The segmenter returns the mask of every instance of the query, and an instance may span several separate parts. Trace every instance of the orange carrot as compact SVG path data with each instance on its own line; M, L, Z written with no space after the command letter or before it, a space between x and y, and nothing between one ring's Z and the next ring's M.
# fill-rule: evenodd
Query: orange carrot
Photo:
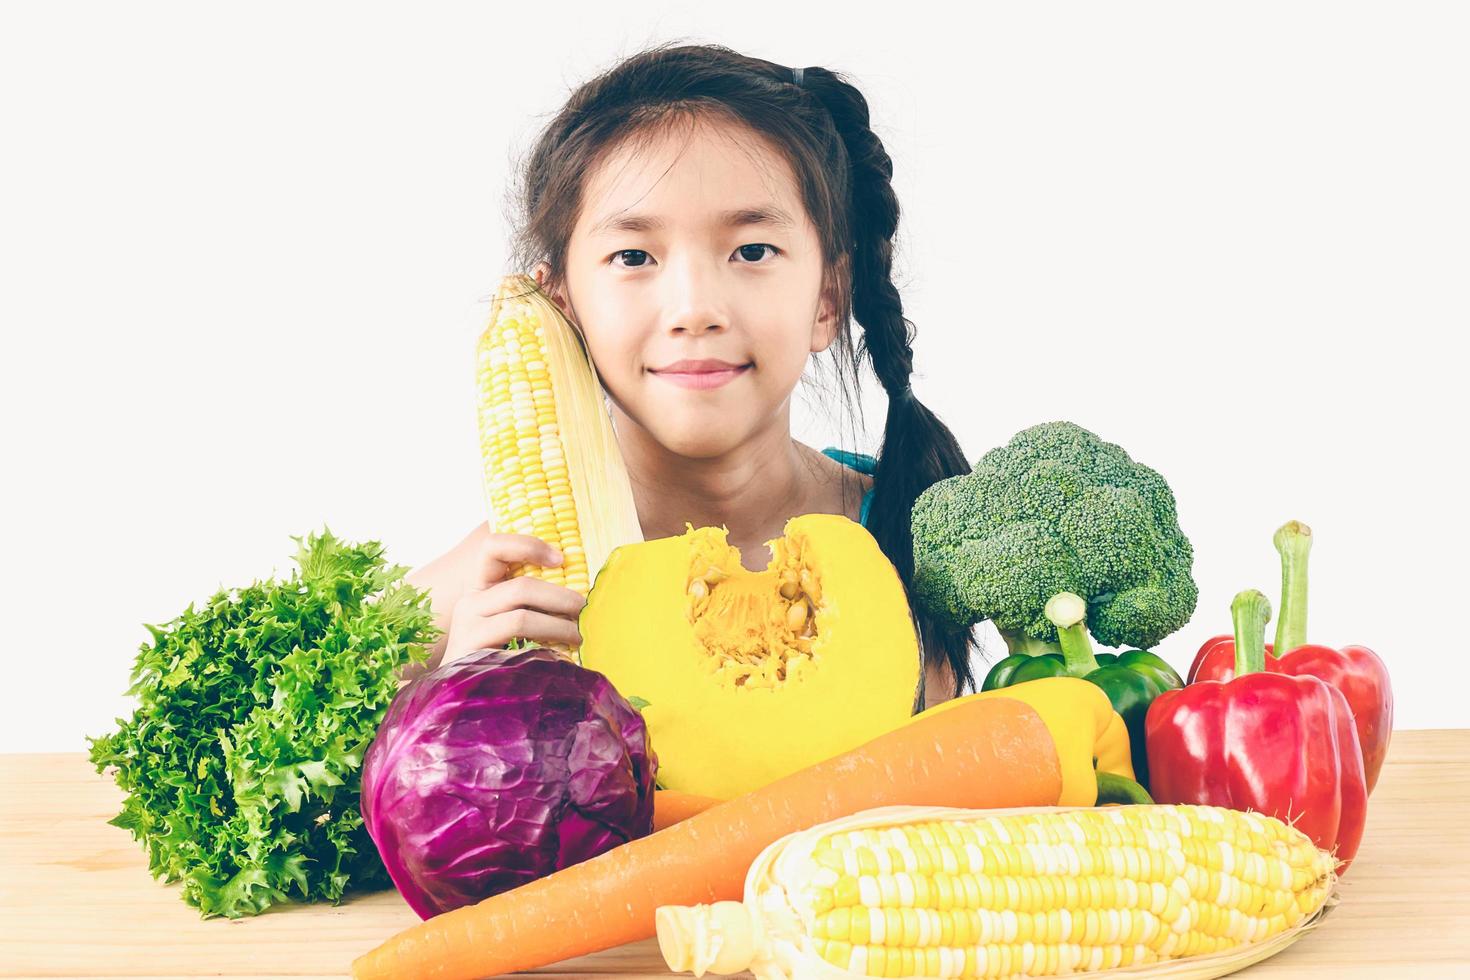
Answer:
M654 936L656 907L741 899L746 871L764 847L788 833L872 807L902 804L987 808L1057 804L1062 788L1057 750L1040 716L1028 705L1007 697L977 701L919 719L851 750L556 873L410 927L352 962L356 980L469 980L537 967Z
M653 830L658 831L675 824L706 810L722 801L715 798L673 790L656 790L654 796Z

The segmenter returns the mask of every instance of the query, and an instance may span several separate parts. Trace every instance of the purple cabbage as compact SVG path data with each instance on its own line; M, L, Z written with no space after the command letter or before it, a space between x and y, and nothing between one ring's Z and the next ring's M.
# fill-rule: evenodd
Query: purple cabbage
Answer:
M365 757L362 772L362 814L365 826L396 886L410 906L423 920L524 884L651 832L656 759L642 718L602 674L578 666L548 649L486 649L423 674L397 693Z

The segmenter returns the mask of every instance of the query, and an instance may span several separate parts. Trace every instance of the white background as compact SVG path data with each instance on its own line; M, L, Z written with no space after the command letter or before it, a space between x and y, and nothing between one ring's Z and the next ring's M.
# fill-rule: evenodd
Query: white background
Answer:
M1202 639L1227 629L1230 596L1252 585L1277 599L1272 530L1292 517L1314 526L1312 640L1371 645L1393 668L1399 728L1467 726L1464 330L1470 323L1470 17L1464 4L1030 4L951 15L916 4L747 6L537 3L513 13L498 5L410 4L387 10L343 4L12 4L0 8L0 301L5 466L1 578L8 685L0 751L80 751L132 704L120 694L145 630L216 590L289 569L294 536L319 528L387 543L391 559L413 567L444 551L481 518L470 352L506 262L509 166L575 85L648 44L673 38L719 43L784 64L841 70L862 88L893 159L901 208L899 284L918 339L916 391L952 425L972 459L1034 422L1069 418L1122 445L1170 479L1195 553L1201 600L1194 621L1159 647L1181 669ZM797 434L819 448L836 442L838 429L807 404Z

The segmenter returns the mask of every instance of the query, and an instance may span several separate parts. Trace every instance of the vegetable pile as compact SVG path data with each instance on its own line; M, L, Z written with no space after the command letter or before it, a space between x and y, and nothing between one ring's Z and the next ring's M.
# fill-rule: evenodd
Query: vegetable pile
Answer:
M153 876L182 882L183 899L206 916L246 916L291 899L338 901L349 888L384 887L390 882L359 814L359 773L364 753L398 686L399 669L426 656L422 646L436 637L426 595L399 581L405 568L385 565L379 543L349 544L325 531L300 542L292 577L218 592L199 609L193 605L163 626L149 626L153 641L141 647L130 679L140 707L115 732L91 740L90 758L99 771L114 766L116 782L127 794L122 813L111 821L145 843Z
M132 673L139 711L91 749L129 794L117 823L146 843L153 873L184 882L184 898L207 915L250 915L285 899L338 900L348 888L395 885L423 921L355 959L353 976L467 978L541 967L658 933L672 968L768 974L800 945L801 962L880 976L1031 975L1190 959L1188 976L1221 975L1278 951L1317 919L1355 855L1393 719L1387 668L1370 650L1306 644L1306 526L1292 521L1276 535L1283 562L1282 622L1274 651L1263 642L1270 604L1254 589L1236 597L1233 634L1208 641L1185 682L1151 647L1186 624L1196 608L1193 554L1165 479L1115 445L1067 421L1032 426L919 497L912 512L915 577L911 596L868 531L836 514L793 517L763 573L745 570L723 527L689 528L686 534L609 549L581 613L582 659L524 643L463 656L398 688L400 673L437 635L427 601L381 561L382 547L308 537L292 578L222 593L153 632ZM909 599L955 629L991 619L1011 649L977 692L912 715L923 672ZM549 495L533 485L535 453L550 454L561 487L563 448L522 437L526 461L487 455L487 477L512 500ZM732 904L776 852L803 917L763 903L757 914ZM830 836L807 856L786 836L873 829L871 808L904 807L880 836ZM494 374L492 407L527 407L526 392ZM758 951L778 933L795 945L772 958ZM976 811L1025 807L1003 819Z

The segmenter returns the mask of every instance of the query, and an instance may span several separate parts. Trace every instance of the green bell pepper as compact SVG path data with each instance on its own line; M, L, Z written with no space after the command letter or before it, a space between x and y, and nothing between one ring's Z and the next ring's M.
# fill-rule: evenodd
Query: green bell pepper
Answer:
M985 692L1045 677L1071 676L1083 678L1102 689L1128 728L1133 766L1138 782L1147 788L1148 780L1145 734L1145 721L1149 706L1161 692L1184 687L1184 681L1166 661L1149 651L1131 650L1118 654L1094 653L1085 623L1086 603L1073 593L1060 593L1047 603L1044 614L1058 627L1061 652L1035 655L1013 654L996 663L987 674L981 688Z

